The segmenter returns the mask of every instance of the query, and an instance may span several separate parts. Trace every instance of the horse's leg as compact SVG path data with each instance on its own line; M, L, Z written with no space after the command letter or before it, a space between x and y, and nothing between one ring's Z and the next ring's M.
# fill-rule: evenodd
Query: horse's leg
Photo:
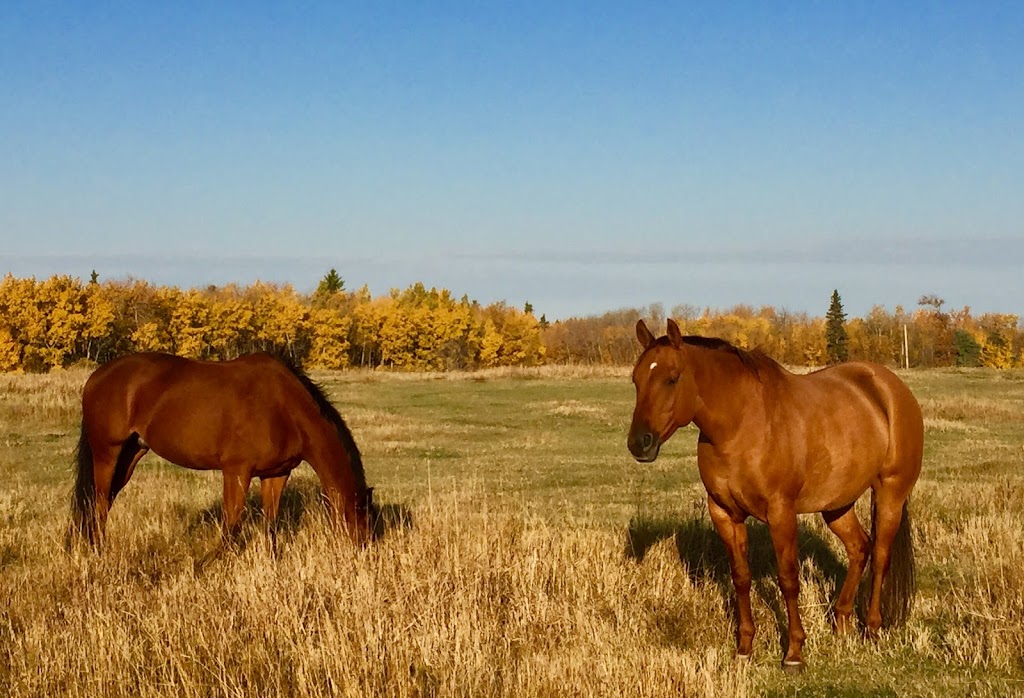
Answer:
M139 461L149 451L149 447L141 443L137 434L133 435L123 443L117 458L117 462L111 483L110 496L111 505L118 494L131 478L135 468Z
M875 636L882 625L881 602L883 581L889 570L892 546L903 517L903 506L906 496L903 492L896 492L883 483L875 492L874 531L874 542L872 554L872 584L871 595L866 619L868 636Z
M100 545L104 536L109 510L112 504L112 488L122 444L106 445L100 446L92 445L93 461L93 479L94 497L92 503L92 512L91 521L86 522L85 530L88 540L94 545Z
M787 649L783 659L783 669L791 674L803 671L802 646L805 639L805 633L800 619L798 602L799 590L799 572L797 542L797 517L794 507L788 502L770 509L768 513L768 523L777 562L780 588L786 603L788 623L789 627Z
M288 475L286 474L281 476L260 478L261 500L265 520L269 529L274 530L279 511L282 493L288 479Z
M720 506L709 496L708 505L710 516L726 548L737 599L738 614L737 653L740 658L748 658L752 652L752 644L755 633L755 627L752 616L750 592L752 578L749 566L747 546L747 530L744 520L735 521L726 510Z
M222 507L223 515L223 534L226 540L234 540L239 533L241 516L244 509L246 496L252 477L252 471L248 469L225 469L223 473L223 503Z
M822 512L822 516L832 532L841 540L846 550L849 562L847 575L834 606L835 618L834 630L838 634L844 634L852 630L851 617L860 581L870 550L870 540L855 512L854 503L849 506L829 512Z

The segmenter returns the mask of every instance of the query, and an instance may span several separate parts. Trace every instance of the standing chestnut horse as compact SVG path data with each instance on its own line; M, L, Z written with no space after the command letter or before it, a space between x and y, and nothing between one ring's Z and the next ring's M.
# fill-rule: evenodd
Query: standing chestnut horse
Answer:
M255 354L224 362L198 361L160 353L138 353L117 359L97 369L85 384L82 401L82 425L78 450L72 526L94 545L102 538L109 509L118 492L127 484L138 461L150 450L172 462L191 469L223 471L223 531L228 538L236 534L251 478L260 477L263 512L271 524L276 518L283 489L291 471L305 459L320 478L331 519L337 522L339 513L352 538L362 542L369 532L372 491L367 487L359 451L343 419L315 383L300 370L265 354Z
M903 623L908 615L914 589L913 560L908 498L922 468L923 422L920 407L909 389L894 373L879 364L849 362L802 376L792 374L762 353L743 351L720 339L682 336L677 324L669 318L667 336L656 339L641 320L635 327L644 350L631 375L638 394L627 446L638 462L654 461L662 444L680 427L693 422L700 430L697 449L699 473L708 493L708 507L712 520L726 547L738 602L738 656L749 657L755 632L750 603L751 574L747 558L747 517L767 522L777 561L780 587L786 603L789 628L783 668L796 673L804 667L801 651L805 637L798 606L797 514L818 512L846 547L850 568L834 606L836 633L851 631L851 614L861 576L869 557L872 561L871 594L866 617L868 634L875 635L881 625L883 604L890 622ZM855 501L870 487L873 493L873 540L869 538L854 512Z

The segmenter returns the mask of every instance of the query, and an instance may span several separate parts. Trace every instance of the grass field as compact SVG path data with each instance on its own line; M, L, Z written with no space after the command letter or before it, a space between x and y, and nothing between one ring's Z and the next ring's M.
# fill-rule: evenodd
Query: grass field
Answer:
M449 376L334 373L316 375L352 428L389 521L384 537L364 550L332 537L319 502L318 482L306 465L295 472L283 505L283 531L274 542L262 530L254 496L242 544L226 550L219 542L220 473L195 473L147 456L112 511L104 555L63 551L83 372L0 377L0 696L130 696L354 695L439 696L621 695L978 696L1024 695L1024 372L934 371L903 374L924 407L927 433L924 472L912 499L920 588L909 624L873 642L830 634L828 607L846 564L841 547L816 516L801 520L802 609L808 634L806 674L791 678L779 670L784 619L767 531L750 523L757 635L752 663L735 663L732 591L722 546L707 519L695 463L695 429L680 430L653 465L636 465L624 447L633 396L627 370L539 369Z

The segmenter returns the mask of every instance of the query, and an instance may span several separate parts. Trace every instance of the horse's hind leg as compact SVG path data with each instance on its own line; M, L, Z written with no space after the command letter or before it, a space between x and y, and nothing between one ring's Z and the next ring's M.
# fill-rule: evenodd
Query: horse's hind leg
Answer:
M133 433L121 446L111 484L110 495L111 504L118 494L131 478L135 468L139 461L149 450L148 446L142 442L138 434Z
M288 479L288 474L280 476L260 478L261 500L264 517L271 532L274 531L279 511L282 494L283 490Z
M133 435L120 444L108 445L93 448L93 474L95 491L94 508L94 537L97 541L102 538L110 509L116 496L130 478L138 462L149 449L140 446L137 435Z
M838 634L843 634L852 630L851 617L860 581L870 550L870 539L856 515L854 505L852 504L841 509L821 513L830 529L842 542L846 550L849 562L848 572L834 607L835 617L834 631Z
M92 524L90 529L87 533L92 543L99 544L102 540L110 507L112 503L112 486L121 449L121 444L93 447L93 477Z
M904 521L906 503L909 493L903 488L898 488L884 481L875 491L874 508L874 545L872 555L872 582L870 602L866 618L868 635L876 635L882 623L883 582L890 571L890 563L894 561L893 554L894 542L898 543L898 556L894 559L899 565L903 579L898 580L897 586L907 585L885 595L894 603L902 604L904 617L909 610L910 598L913 592L913 555L909 520ZM901 609L891 608L886 612L899 613ZM889 618L898 622L904 618ZM897 540L898 534L902 540Z

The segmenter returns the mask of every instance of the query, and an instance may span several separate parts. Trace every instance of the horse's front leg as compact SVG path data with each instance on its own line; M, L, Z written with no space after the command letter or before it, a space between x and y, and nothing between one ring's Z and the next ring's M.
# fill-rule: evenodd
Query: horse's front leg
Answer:
M230 541L235 539L240 531L241 516L244 509L246 497L252 477L251 469L233 468L223 470L223 499L222 510L223 514L222 531L225 539Z
M269 530L273 532L276 527L276 522L279 514L280 502L284 488L288 479L288 474L274 477L260 477L261 500L264 517Z
M746 659L751 655L755 628L752 616L750 593L752 578L748 560L747 539L747 531L744 519L734 518L709 495L708 500L709 513L717 531L725 544L737 599L738 614L737 651L738 658Z
M769 531L772 539L777 562L780 588L786 603L788 623L788 639L787 648L783 661L783 669L789 673L800 673L805 667L802 657L802 646L806 636L799 616L799 571L797 541L797 517L794 507L788 503L770 509L768 516Z

